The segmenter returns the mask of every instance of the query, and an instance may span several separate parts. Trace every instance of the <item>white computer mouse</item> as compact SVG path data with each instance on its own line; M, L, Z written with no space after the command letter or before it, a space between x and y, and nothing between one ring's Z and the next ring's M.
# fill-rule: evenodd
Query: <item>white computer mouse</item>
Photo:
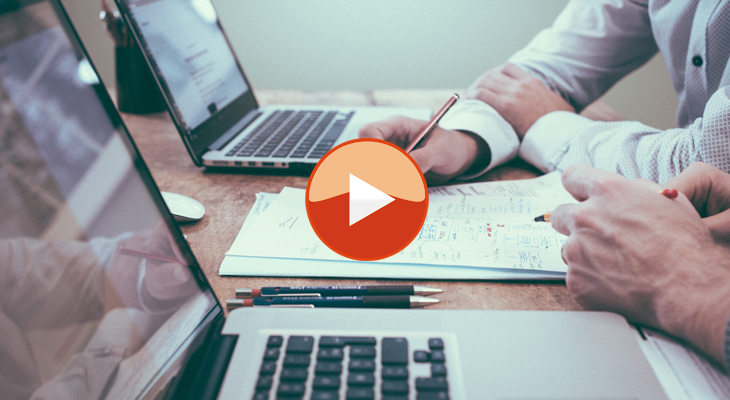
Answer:
M175 193L161 191L161 194L174 219L179 222L191 222L200 220L205 215L205 209L203 205L196 200L186 196Z

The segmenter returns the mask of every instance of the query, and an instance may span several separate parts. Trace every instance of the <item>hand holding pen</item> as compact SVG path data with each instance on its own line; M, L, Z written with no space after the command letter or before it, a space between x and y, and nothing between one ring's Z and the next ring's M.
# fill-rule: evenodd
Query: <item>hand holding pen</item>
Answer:
M439 120L450 109L452 114L457 110L450 108L456 101L458 94L449 98L446 103L433 117L430 122L400 116L365 125L359 131L359 137L386 140L404 149L412 148L409 154L416 162L425 176L428 184L436 184L444 182L464 173L471 167L479 170L482 165L486 167L489 161L488 148L483 140L470 133L452 130L446 130L438 125Z

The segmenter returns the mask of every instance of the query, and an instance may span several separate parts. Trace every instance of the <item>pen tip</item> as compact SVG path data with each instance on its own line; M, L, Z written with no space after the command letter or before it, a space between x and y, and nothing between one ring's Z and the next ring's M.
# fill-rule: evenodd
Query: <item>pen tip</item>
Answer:
M459 94L458 93L454 93L454 95L452 96L456 97L457 100L461 99L460 98Z

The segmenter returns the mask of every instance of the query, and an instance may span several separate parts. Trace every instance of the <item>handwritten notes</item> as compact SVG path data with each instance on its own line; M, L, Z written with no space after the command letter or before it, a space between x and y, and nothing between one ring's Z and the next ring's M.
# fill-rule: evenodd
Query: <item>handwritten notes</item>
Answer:
M566 267L560 256L560 249L566 238L552 229L549 224L532 222L532 218L554 208L559 204L575 201L561 188L559 174L550 174L533 180L465 184L434 188L429 191L429 207L427 219L415 240L401 252L380 262L390 264L431 265L458 267L494 268L566 272ZM259 194L258 201L226 256L261 258L280 258L331 261L350 261L330 250L317 237L307 219L303 189L285 188L279 195Z

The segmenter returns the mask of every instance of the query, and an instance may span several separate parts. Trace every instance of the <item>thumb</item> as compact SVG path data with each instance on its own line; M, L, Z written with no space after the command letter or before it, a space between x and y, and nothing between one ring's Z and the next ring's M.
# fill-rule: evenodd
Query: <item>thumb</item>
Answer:
M433 168L435 160L432 151L427 147L422 147L411 151L410 155L420 168L422 173L425 174Z

